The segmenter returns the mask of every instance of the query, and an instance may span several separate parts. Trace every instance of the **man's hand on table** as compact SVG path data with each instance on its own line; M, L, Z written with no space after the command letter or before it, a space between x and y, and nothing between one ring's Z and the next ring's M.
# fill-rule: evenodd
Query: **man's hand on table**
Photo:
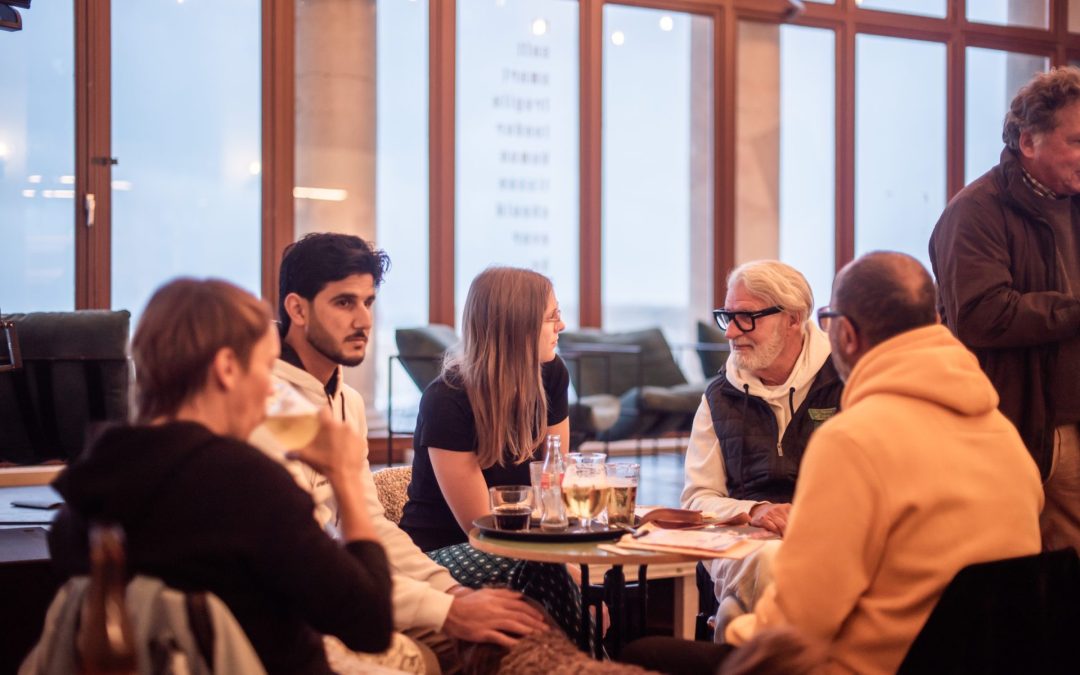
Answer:
M750 509L751 525L762 528L782 536L786 527L791 508L791 503L774 504L770 502L756 505Z
M507 647L513 646L517 641L514 636L522 636L536 632L543 632L549 629L541 612L529 604L519 592L502 589L485 589L473 590L455 586L449 591L454 598L443 626L443 631L452 637L466 641L492 643Z

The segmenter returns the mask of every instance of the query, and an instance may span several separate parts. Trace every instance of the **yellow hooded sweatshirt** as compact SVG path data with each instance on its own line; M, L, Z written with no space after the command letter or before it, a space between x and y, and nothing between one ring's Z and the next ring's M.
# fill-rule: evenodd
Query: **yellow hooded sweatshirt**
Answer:
M790 625L830 646L826 672L894 673L948 583L961 568L973 563L1037 553L1041 549L1038 517L1044 501L1038 471L1015 429L997 409L999 397L974 357L944 326L936 325L905 332L874 347L859 360L847 380L840 411L810 438L784 539L774 563L774 581L752 613L738 618L728 628L727 639L739 645L763 627Z

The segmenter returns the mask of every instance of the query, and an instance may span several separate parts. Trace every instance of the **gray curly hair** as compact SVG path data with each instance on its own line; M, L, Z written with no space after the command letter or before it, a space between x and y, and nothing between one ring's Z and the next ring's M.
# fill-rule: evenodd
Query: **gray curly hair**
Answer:
M1002 134L1002 138L1007 147L1015 151L1019 151L1019 140L1022 132L1043 133L1051 131L1057 127L1056 112L1061 109L1080 99L1080 68L1073 66L1061 66L1046 72L1036 74L1030 81L1021 88L1013 99L1006 115Z

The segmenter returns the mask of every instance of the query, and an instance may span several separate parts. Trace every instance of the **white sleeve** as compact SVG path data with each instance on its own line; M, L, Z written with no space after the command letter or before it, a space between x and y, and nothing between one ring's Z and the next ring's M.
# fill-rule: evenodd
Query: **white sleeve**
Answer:
M409 628L424 628L441 629L454 598L445 591L458 584L446 569L437 564L415 546L409 536L386 518L376 490L365 447L365 460L359 478L363 484L366 503L380 542L385 549L393 577L393 600L395 628L401 630ZM310 494L315 502L314 516L317 522L332 536L337 534L337 503L326 479L300 462L286 459L283 450L270 433L260 426L249 439L250 443L283 465L294 478L299 486ZM356 422L356 427L366 441L366 425L362 418Z
M709 404L704 395L693 422L690 440L685 458L685 484L681 498L682 508L713 512L724 520L749 511L752 507L761 502L730 498L726 484L727 477L721 447L713 426Z
M446 569L436 563L418 548L409 536L394 523L387 519L377 493L368 457L366 417L362 398L358 396L359 404L355 410L347 411L347 417L354 421L357 430L364 442L364 460L360 476L369 513L380 542L384 547L393 577L393 603L395 628L401 630L409 628L426 628L441 629L454 598L445 591L458 584Z
M445 592L458 584L446 569L436 563L417 547L407 533L385 517L382 505L378 499L370 465L365 461L361 474L367 505L380 542L384 547L393 575L393 599L395 626L399 629L422 627L441 628L454 598Z

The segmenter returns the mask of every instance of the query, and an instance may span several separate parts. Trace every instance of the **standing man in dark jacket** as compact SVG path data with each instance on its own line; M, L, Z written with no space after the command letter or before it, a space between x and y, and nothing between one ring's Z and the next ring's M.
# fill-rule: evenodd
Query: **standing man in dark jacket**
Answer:
M930 257L939 286L939 310L946 324L975 354L1000 395L1000 409L1018 428L1043 477L1046 502L1041 521L1044 548L1080 547L1080 377L1080 211L1080 68L1064 67L1034 76L1014 97L1004 123L1003 138L1005 145L999 164L956 195L945 209L930 239Z
M830 360L829 338L809 319L814 304L811 290L802 273L779 261L764 260L744 264L729 273L724 307L713 312L719 326L724 329L733 349L724 369L706 390L695 417L685 461L686 482L682 497L683 507L712 512L725 520L745 513L753 524L783 536L804 450L813 431L837 411L843 385ZM751 610L771 578L771 563L780 542L771 541L743 560L716 560L708 563L719 605L715 637L720 640L729 619Z

